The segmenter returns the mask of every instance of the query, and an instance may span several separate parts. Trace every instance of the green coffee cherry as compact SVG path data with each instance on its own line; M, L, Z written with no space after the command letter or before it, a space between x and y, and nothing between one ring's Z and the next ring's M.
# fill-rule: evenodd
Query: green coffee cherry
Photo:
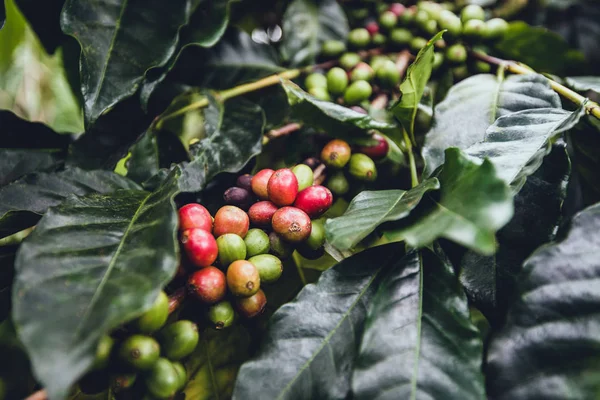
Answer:
M363 7L361 8L355 8L350 10L351 17L356 20L361 21L359 20L363 20L366 18L370 15L370 11L369 8Z
M460 19L457 15L450 11L445 10L440 13L440 16L438 20L439 28L443 30L443 29L448 30L447 35L453 38L456 38L460 36L462 32L462 23Z
M453 75L455 81L459 81L464 79L468 77L469 75L469 71L467 66L463 64L453 68L452 69L451 71Z
M400 79L400 72L393 61L388 61L381 64L376 72L377 79L380 84L384 87L389 88L395 87L399 83Z
M223 329L228 327L232 325L234 321L235 317L235 313L233 307L229 301L222 301L214 305L209 308L207 314L208 318L214 325L215 329Z
M472 40L479 39L483 38L486 33L486 23L480 20L473 19L464 23L463 30L463 36Z
M167 326L161 330L158 336L162 352L169 360L179 360L191 354L197 346L199 339L198 327L193 322L186 320L179 320Z
M114 341L109 335L105 335L101 337L96 349L96 354L93 369L99 370L107 367L109 363L111 354L114 346Z
M246 246L244 240L238 235L231 233L227 233L217 238L218 253L219 261L223 267L227 267L233 262L239 260L246 260Z
M463 45L459 44L455 44L447 48L446 53L446 58L449 62L453 63L458 64L464 63L467 59L467 50Z
M337 40L326 40L323 44L321 50L321 54L327 57L335 57L340 55L346 51L346 46L344 42Z
M324 74L318 73L310 73L306 78L304 84L305 82L305 87L309 90L315 88L322 88L326 89L327 87L327 79Z
M414 23L419 27L423 29L426 23L430 20L430 16L429 15L426 11L422 10L418 10L415 15L414 19Z
M246 245L247 252L246 256L249 258L261 254L265 254L269 252L270 248L269 238L266 232L260 229L254 228L249 230L244 240Z
M132 326L138 331L142 333L152 333L164 326L169 314L169 301L168 297L164 291L161 291L150 309L133 321Z
M431 19L426 22L422 28L426 33L432 36L436 34L438 31L438 24L435 20Z
M347 73L343 69L338 67L334 67L329 70L327 74L327 84L329 92L335 95L338 95L343 93L348 85L348 78Z
M292 171L296 177L298 181L298 192L299 192L308 187L312 185L314 181L314 177L313 170L308 166L304 164L299 164L292 168Z
M139 370L148 370L153 366L159 357L160 351L160 347L156 340L149 336L139 335L136 334L129 337L120 345L118 353L119 359L127 366Z
M292 244L283 240L276 232L272 232L269 234L270 248L270 252L281 259L285 260L291 256L294 250L294 248Z
M252 263L256 267L259 272L260 278L261 283L265 282L270 284L275 282L281 277L283 270L283 266L281 260L275 256L270 254L262 254L250 258L248 261Z
M330 101L331 99L329 93L326 88L316 87L311 89L307 92L319 100L326 101Z
M413 36L410 30L403 28L397 28L392 30L390 34L390 40L392 44L399 46L405 46L409 45L413 38Z
M353 82L360 80L363 80L368 82L372 80L375 74L373 69L367 63L361 62L352 70L350 80Z
M400 24L398 25L407 26L413 23L415 18L416 13L416 9L411 8L407 8L399 17L399 20Z
M509 27L509 25L506 20L499 18L493 18L486 22L486 28L484 31L484 37L489 40L493 40L501 38L505 34Z
M317 250L323 247L326 238L325 233L325 229L322 220L312 220L312 226L311 233L308 239L304 243L307 247L313 250Z
M349 190L350 186L347 179L342 171L334 171L329 177L326 185L333 194L339 196L346 194Z
M184 388L187 382L187 371L185 367L182 363L178 362L172 362L172 364L176 371L179 379L178 390L178 391Z
M475 61L474 65L473 63L473 68L476 72L477 73L489 73L491 72L491 68L490 64L487 63L482 61Z
M379 33L374 34L371 39L372 40L372 44L377 47L385 45L387 43L387 39L386 36L381 33L377 32Z
M346 90L344 94L344 102L348 105L355 105L360 103L365 100L369 99L372 93L372 88L370 84L365 81L360 80L352 83Z
M340 58L339 62L341 67L345 69L346 70L350 70L356 66L361 60L360 56L356 53L344 53ZM325 80L325 87L326 85L326 78Z
M485 12L482 7L477 5L471 4L462 9L461 14L461 19L464 24L467 21L476 19L481 21L485 20Z
M369 44L371 39L368 31L364 28L357 28L349 32L348 37L348 42L351 46L355 48L360 49L366 48Z
M428 40L422 37L416 37L411 40L410 45L411 50L417 52L427 45Z
M433 71L436 71L440 69L440 68L443 64L444 60L444 55L441 53L437 53L437 51L434 55L432 67Z
M373 160L365 154L358 153L352 155L349 164L349 172L352 177L358 180L363 181L371 182L377 180L377 171L376 166Z
M166 399L175 395L179 389L180 382L180 378L177 371L171 362L165 358L159 358L151 370L149 370L145 377L144 382L147 389L150 394L160 399Z
M379 26L383 29L387 31L388 31L395 27L398 21L397 20L397 15L390 11L385 11L380 15L379 20Z
M385 62L390 60L387 56L381 55L376 55L371 58L369 65L370 65L372 69L376 71L381 64Z

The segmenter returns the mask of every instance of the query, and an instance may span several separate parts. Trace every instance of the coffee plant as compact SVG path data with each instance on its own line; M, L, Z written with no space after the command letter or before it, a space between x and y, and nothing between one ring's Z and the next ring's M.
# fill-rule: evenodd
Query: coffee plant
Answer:
M597 399L600 394L600 199L600 3L595 0L337 0L146 0L3 0L0 7L0 400L258 399Z

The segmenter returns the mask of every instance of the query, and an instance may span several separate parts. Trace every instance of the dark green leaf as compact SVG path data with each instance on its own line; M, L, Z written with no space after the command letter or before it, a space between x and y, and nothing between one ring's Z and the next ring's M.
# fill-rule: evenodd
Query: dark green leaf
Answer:
M332 102L319 100L302 90L299 86L288 80L283 80L282 84L287 94L289 104L292 106L292 113L298 119L307 123L312 127L323 130L329 135L353 142L359 141L367 143L371 141L370 135L367 131L373 129L380 130L387 133L398 131L400 128L392 124L378 121L369 116Z
M178 265L177 216L173 198L177 191L179 171L175 170L161 188L153 193L136 190L122 190L109 195L94 194L84 197L70 197L66 202L49 210L30 237L21 245L16 262L16 276L13 294L14 320L21 339L30 355L36 376L48 392L50 399L65 399L71 385L94 363L96 346L101 336L149 308L162 288L174 275Z
M595 205L575 216L565 240L541 247L525 262L523 274L520 279L520 298L511 310L505 328L492 339L487 360L488 394L495 399L593 399L600 391L600 382L597 365L600 354L598 333L600 296L600 239L598 232L600 225L600 205Z
M264 123L264 115L260 107L243 99L228 100L224 105L209 95L210 106L204 110L206 137L190 148L191 161L184 167L182 177L180 181L182 192L194 192L203 189L208 182L219 173L224 172L235 173L244 167L252 157L260 153L262 146L262 138Z
M344 399L349 395L352 367L364 326L367 309L376 291L380 273L397 265L403 252L401 245L393 244L368 250L346 259L334 267L324 272L317 283L307 285L293 302L283 305L270 319L268 332L256 357L242 366L236 383L233 399L253 399L259 392L264 399L296 399L300 397L314 399Z
M0 149L0 187L5 185L27 174L40 171L48 171L56 167L62 159L61 152L57 151L31 150L7 149Z
M600 201L600 176L598 172L600 169L600 122L592 116L586 118L577 126L569 132L568 139L572 149L572 160L576 184L575 191L578 198L578 210L596 203Z
M368 314L365 331L353 374L352 386L354 397L358 399L418 399L422 398L441 399L485 399L484 377L482 371L483 346L479 332L470 320L467 300L455 276L451 265L444 259L427 250L414 251L406 255L382 282Z
M30 25L48 52L52 54L61 43L64 37L60 26L60 13L66 0L47 0L43 1L31 0L15 0L15 2L28 21Z
M344 11L338 2L334 0L294 0L289 4L283 17L283 39L281 47L282 57L293 67L314 64L317 56L320 52L323 42L327 40L337 40L345 42L347 38L349 30L348 22Z
M397 228L385 233L391 240L405 240L411 247L423 247L442 237L452 240L466 247L483 254L491 254L496 250L495 232L502 227L511 219L513 212L512 196L508 185L501 179L490 161L485 160L480 164L471 160L457 148L446 149L446 161L438 177L441 185L439 201L432 199L430 203L423 201L421 206L405 220L401 220Z
M535 172L542 162L545 155L550 151L552 140L562 133L572 128L576 125L585 113L584 106L571 113L561 109L532 109L514 113L501 117L491 126L487 129L484 140L466 149L465 153L481 160L487 159L491 161L496 168L499 177L503 179L517 191L522 187L528 176Z
M465 149L485 139L486 130L492 125L497 118L514 112L528 109L547 108L561 108L560 98L551 88L546 78L539 75L521 75L511 76L500 82L497 77L487 74L480 74L469 78L452 87L444 101L436 106L433 125L431 131L427 134L423 151L423 156L426 163L426 175L434 171L439 165L443 164L445 150L450 147Z
M567 85L575 90L582 92L593 91L600 94L600 76L579 76L577 77L567 77L566 80Z
M248 333L242 325L237 325L221 331L216 331L210 328L201 333L201 339L194 353L190 355L186 364L189 380L185 387L184 392L187 398L197 400L205 400L230 398L239 367L248 357L250 338Z
M41 123L27 121L19 117L12 112L7 110L0 110L0 148L29 149L65 149L71 140L69 135L59 134L55 132L47 126Z
M144 182L158 173L160 167L159 163L158 144L157 137L155 133L151 131L147 131L130 149L131 156L127 162L127 177L138 183Z
M443 32L440 32L431 39L419 52L416 59L410 66L407 71L406 76L400 87L401 97L391 108L392 113L408 133L413 143L416 143L414 134L415 128L415 120L418 107L432 72L433 59L434 53L433 44L443 36ZM396 142L402 141L400 137L395 137Z
M55 173L37 173L26 176L0 189L0 238L34 225L43 213L50 207L58 205L68 196L72 194L81 196L93 193L110 193L120 189L140 189L138 185L128 179L109 171L86 171L75 168Z
M102 0L98 2L67 0L62 13L62 27L64 32L76 38L82 47L80 63L84 101L84 113L87 125L93 124L99 116L122 100L133 95L142 81L147 70L164 65L175 52L180 27L188 22L188 0L131 2L120 0L113 2Z
M562 76L569 74L576 74L584 69L585 62L583 54L571 48L567 42L559 35L543 27L533 26L521 21L511 22L508 30L500 41L494 47L504 58L517 60L540 72L550 73Z
M345 213L340 217L327 220L325 227L328 242L339 250L348 250L370 234L380 225L385 222L398 220L406 217L418 205L425 193L439 189L439 182L435 177L425 181L409 191L399 190L364 191L353 199Z

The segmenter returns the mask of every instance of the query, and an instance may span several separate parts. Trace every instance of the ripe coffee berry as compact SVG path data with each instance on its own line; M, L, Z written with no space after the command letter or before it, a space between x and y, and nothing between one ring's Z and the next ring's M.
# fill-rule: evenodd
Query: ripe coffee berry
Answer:
M284 206L293 204L298 192L298 181L294 173L290 169L284 168L286 169L279 169L272 174L268 182L268 192L269 200L278 206Z
M248 214L238 207L232 206L224 206L219 209L215 215L213 231L215 238L227 233L233 233L243 238L246 234L249 228L249 219Z
M309 216L303 211L295 207L282 207L273 215L272 224L273 230L284 239L293 243L305 241L311 233L311 221Z
M266 296L262 290L260 290L251 297L236 299L235 303L235 307L238 312L242 317L247 318L252 318L257 316L261 314L264 310L266 306L267 302Z
M342 140L334 139L327 143L322 150L321 155L321 160L329 167L339 169L343 168L347 164L350 159L351 155L351 149L348 143Z
M227 284L232 294L238 297L249 297L256 293L260 287L260 276L257 268L251 263L245 260L239 260L232 263L227 270Z
M249 208L254 202L253 194L249 191L243 188L237 187L231 187L225 191L223 197L225 204L230 205L236 206L244 210L248 210Z
M181 240L189 260L197 267L207 267L213 264L217 258L218 250L216 241L213 235L209 232L202 229L195 228L193 229L189 229L183 232Z
M389 150L389 145L386 139L382 136L378 134L374 134L373 139L377 140L378 144L371 146L364 146L358 147L357 151L370 157L374 160L384 158L387 154Z
M190 294L204 303L211 304L218 302L225 296L227 287L225 274L217 268L211 266L197 271L188 277L187 288Z
M263 200L268 200L268 190L267 188L269 180L275 171L271 169L263 169L255 174L252 178L251 184L252 190L257 197Z
M379 32L379 24L378 26L377 22L371 21L373 22L369 22L365 27L371 36L373 36Z
M194 228L202 229L209 232L212 232L213 221L211 215L205 207L196 203L191 203L184 206L179 209L179 229L183 231Z
M403 4L399 3L394 3L390 5L389 10L389 11L393 12L396 16L399 16L403 14L405 10L405 6Z
M276 205L269 201L261 201L252 205L249 210L248 213L250 220L254 225L265 227L270 226L273 215L278 209Z
M244 175L239 176L236 181L236 186L247 190L252 193L252 184L251 186L252 179L252 175L248 174L244 174Z
M311 218L317 218L330 208L333 202L333 195L329 189L320 185L309 187L299 193L294 204L295 207L305 212Z

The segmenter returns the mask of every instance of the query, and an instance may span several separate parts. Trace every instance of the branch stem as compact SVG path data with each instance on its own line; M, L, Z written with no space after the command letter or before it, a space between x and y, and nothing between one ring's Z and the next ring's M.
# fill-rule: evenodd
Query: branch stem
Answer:
M412 142L408 135L407 131L403 128L403 134L404 140L406 147L406 152L408 153L409 163L411 178L411 185L414 189L419 183L417 172L415 156L414 157Z

